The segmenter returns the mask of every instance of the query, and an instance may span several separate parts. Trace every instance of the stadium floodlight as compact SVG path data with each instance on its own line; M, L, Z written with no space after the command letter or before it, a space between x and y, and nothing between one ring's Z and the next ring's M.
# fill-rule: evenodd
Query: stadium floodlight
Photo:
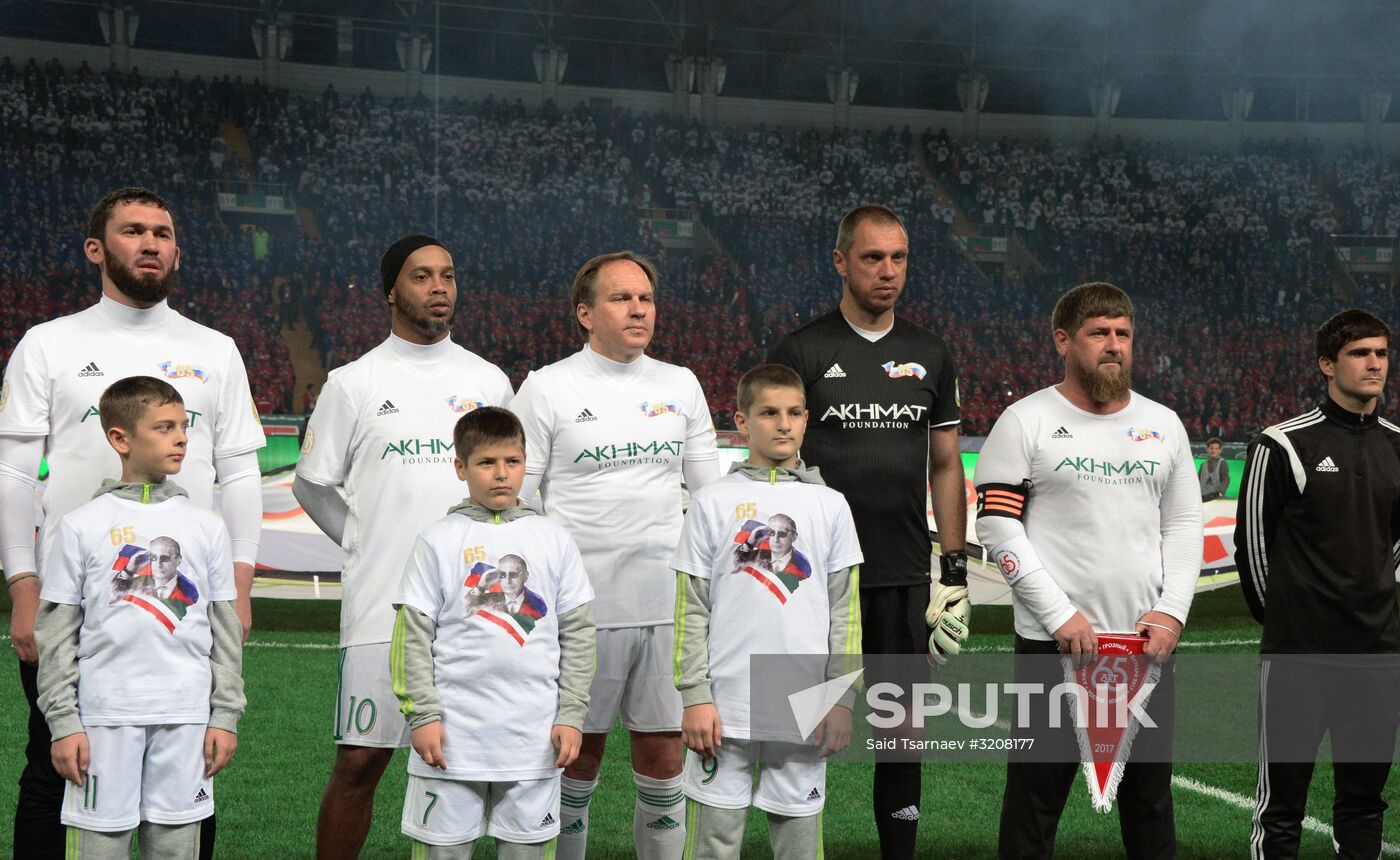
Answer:
M833 103L844 102L849 103L853 102L859 82L859 76L851 66L840 69L832 66L827 68L826 80L829 97Z
M1100 118L1108 118L1115 115L1121 95L1122 88L1116 81L1108 80L1093 80L1088 90L1091 109L1094 116Z
M1248 118L1251 110L1255 91L1245 83L1239 83L1221 92L1221 99L1222 109L1227 120L1233 122L1241 122Z
M984 107L989 90L989 83L986 77L980 74L961 73L957 81L957 93L960 106L965 111L972 110L980 112Z
M1364 123L1372 124L1384 122L1387 117L1391 102L1392 95L1391 91L1379 88L1370 88L1360 93L1360 111Z

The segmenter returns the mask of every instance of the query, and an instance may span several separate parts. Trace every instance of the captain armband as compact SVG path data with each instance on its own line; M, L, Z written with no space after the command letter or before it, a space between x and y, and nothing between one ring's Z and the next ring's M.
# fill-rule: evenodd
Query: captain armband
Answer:
M1023 521L1032 483L1028 479L1016 484L1000 484L990 483L977 486L977 518L992 517L1006 517Z

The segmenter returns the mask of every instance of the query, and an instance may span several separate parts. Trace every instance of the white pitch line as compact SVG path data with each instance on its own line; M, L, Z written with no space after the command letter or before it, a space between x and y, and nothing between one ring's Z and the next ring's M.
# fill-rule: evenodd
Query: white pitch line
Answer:
M1223 802L1252 813L1255 807L1255 799L1179 775L1173 775L1172 780L1173 785ZM1325 836L1329 839L1333 839L1333 830L1331 826L1312 816L1306 816L1302 822L1302 829ZM1400 856L1400 844L1381 842L1381 855L1392 856Z

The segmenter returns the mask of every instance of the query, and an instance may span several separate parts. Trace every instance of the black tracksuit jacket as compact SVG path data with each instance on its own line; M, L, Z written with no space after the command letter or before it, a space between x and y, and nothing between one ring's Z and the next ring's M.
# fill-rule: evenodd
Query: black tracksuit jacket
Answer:
M1236 559L1244 596L1254 617L1264 624L1260 653L1345 654L1400 653L1400 610L1397 606L1395 572L1400 559L1400 427L1378 416L1350 413L1329 398L1318 408L1267 429L1249 446L1237 514Z

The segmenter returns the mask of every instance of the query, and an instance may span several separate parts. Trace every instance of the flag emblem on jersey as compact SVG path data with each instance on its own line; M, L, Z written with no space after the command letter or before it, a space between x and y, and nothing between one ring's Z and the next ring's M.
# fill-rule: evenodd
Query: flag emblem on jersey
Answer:
M1068 659L1063 661L1065 683L1083 688L1086 707L1083 721L1076 719L1075 731L1093 807L1100 812L1110 811L1141 723L1127 704L1135 699L1134 708L1145 708L1161 675L1161 666L1148 658L1144 652L1145 638L1136 634L1098 633L1098 655L1086 666L1076 670Z
M654 417L666 414L674 414L680 416L683 414L681 409L677 404L669 402L661 402L657 403L649 402L644 402L640 404L640 408L645 417Z
M781 520L777 531L787 533L785 538L776 534L774 529L756 520L745 520L734 537L735 572L751 576L761 584L782 604L787 603L787 596L796 591L799 585L812 575L810 561L795 547L796 527L789 517L779 514L769 520ZM774 538L787 541L787 556L774 559Z
M198 592L191 581L177 572L175 580L166 596L160 596L150 551L143 547L124 543L110 569L114 572L112 587L113 595L109 605L123 602L131 604L147 612L170 633L174 633L175 628L185 616L188 608L198 602Z
M1140 442L1154 440L1161 442L1165 441L1163 434L1155 430L1144 428L1133 428L1129 427L1126 432L1127 437L1134 442Z
M487 404L483 401L453 395L447 398L446 401L454 413L466 413L486 406Z
M503 564L510 558L517 559L524 575L514 602L503 585L508 573L502 568L483 561L473 564L464 582L466 593L466 617L477 616L501 629L521 646L538 621L544 618L548 612L544 599L537 593L525 586L524 581L528 579L528 569L524 569L524 561L517 556L505 556L499 561ZM517 604L513 612L510 607L512 602Z
M1340 471L1339 467L1335 464L1331 457L1327 455L1316 467L1317 472L1335 473Z
M168 361L158 363L166 378L173 379L194 378L203 383L207 382L209 378L208 372L198 366L187 364L178 364Z
M922 380L926 375L926 370L921 364L913 362L897 363L892 361L884 363L881 367L891 379L913 377Z

